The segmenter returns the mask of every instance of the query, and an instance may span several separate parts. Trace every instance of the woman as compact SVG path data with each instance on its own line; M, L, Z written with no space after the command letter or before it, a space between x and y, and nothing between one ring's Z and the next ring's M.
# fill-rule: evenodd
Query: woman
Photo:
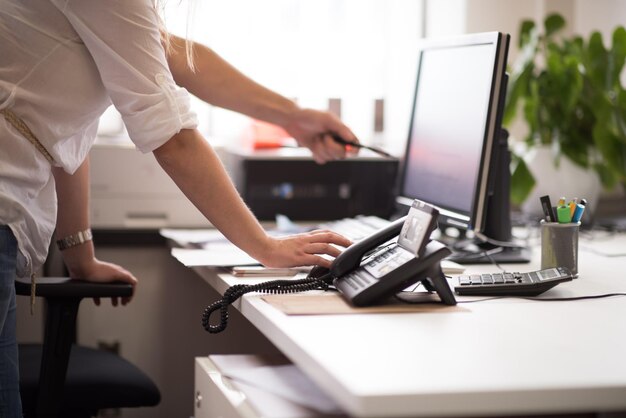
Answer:
M88 152L94 141L99 116L112 102L121 114L131 138L141 152L152 152L161 166L195 205L227 238L266 266L328 265L329 261L321 255L337 256L339 251L334 245L349 246L349 240L331 232L319 231L279 239L268 236L239 197L213 150L196 129L196 118L190 108L188 91L207 102L282 126L302 145L310 148L316 161L321 163L346 156L344 147L334 142L329 132L355 142L354 134L336 118L327 113L300 108L291 101L258 85L241 74L208 48L198 45L193 46L195 70L190 69L183 39L171 37L164 43L157 13L151 0L102 1L98 0L1 0L0 5L0 240L0 417L20 417L15 329L15 309L14 276L32 275L43 262L54 230L71 277L95 281L117 280L135 284L138 279L121 267L95 259L89 228L88 211Z

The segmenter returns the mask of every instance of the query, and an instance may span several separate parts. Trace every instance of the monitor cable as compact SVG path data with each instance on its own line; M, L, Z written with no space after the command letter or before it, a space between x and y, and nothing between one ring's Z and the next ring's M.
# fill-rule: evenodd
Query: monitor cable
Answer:
M520 249L526 248L528 246L510 241L502 241L491 238L478 231L475 231L475 235L481 242L493 245L499 247L511 248Z
M620 292L612 293L594 295L589 295L572 297L552 298L538 298L534 297L514 296L497 296L478 299L457 301L458 304L467 303L473 303L493 300L504 299L511 299L513 298L539 302L544 301L550 302L567 301L573 301L586 300L606 298L613 297L621 297L626 296L626 293Z

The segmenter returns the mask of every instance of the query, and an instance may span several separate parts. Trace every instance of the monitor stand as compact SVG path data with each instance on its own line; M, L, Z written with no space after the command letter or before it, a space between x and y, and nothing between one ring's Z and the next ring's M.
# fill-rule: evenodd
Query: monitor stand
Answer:
M460 264L520 264L530 262L530 252L528 248L520 248L502 247L490 246L491 248L482 249L480 245L476 245L477 249L454 249L453 252L447 259Z
M514 263L530 263L530 251L526 248L519 247L497 246L498 242L508 243L512 240L510 208L510 166L511 158L508 143L508 131L502 129L493 151L493 169L490 174L489 185L490 192L486 203L487 207L485 218L485 229L482 234L495 242L491 243L482 242L478 239L468 240L467 245L457 242L450 245L454 253L447 259L463 264Z

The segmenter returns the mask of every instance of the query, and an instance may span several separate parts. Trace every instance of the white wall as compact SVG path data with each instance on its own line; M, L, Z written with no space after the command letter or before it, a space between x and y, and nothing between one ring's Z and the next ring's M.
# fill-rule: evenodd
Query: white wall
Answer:
M564 16L568 25L568 31L587 36L594 30L600 31L606 43L616 26L626 26L626 1L621 0L465 0L427 0L426 36L444 36L468 33L490 31L501 31L510 33L512 37L512 48L510 56L514 58L517 50L519 23L525 19L533 19L539 22L548 14L552 12L557 12Z
M574 18L574 27L576 32L587 37L593 30L598 30L602 33L605 45L610 38L615 27L626 25L626 1L622 0L573 0Z

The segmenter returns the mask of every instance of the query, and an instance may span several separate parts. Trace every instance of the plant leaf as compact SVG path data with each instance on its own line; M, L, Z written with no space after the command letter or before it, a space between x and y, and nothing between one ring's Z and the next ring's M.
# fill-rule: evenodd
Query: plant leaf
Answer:
M603 164L604 169L612 174L616 178L624 175L626 171L625 149L624 145L620 142L616 134L615 126L611 122L612 116L611 108L607 104L602 111L601 117L597 121L593 129L593 138L597 148L602 156Z
M565 19L561 15L557 13L553 13L546 17L544 21L544 25L546 37L549 37L564 27L565 27Z
M592 33L589 42L585 62L585 67L591 81L596 89L603 91L607 86L607 80L606 73L608 66L608 55L603 43L601 34L597 31Z
M617 105L615 109L616 125L618 133L618 137L622 144L626 147L626 90L620 88L617 98ZM626 169L625 172L626 175Z
M510 124L513 120L517 111L519 101L528 95L529 86L529 82L534 66L532 61L526 65L521 73L511 76L507 90L503 119L503 126L510 126Z
M611 61L611 78L613 87L614 85L620 86L619 78L626 61L626 29L623 27L619 27L613 32L612 47L609 53Z
M511 196L511 202L516 205L521 205L528 197L536 183L536 182L532 174L529 170L524 160L518 157L514 159L516 163L511 176L511 186L510 190Z
M600 163L595 163L593 167L595 171L598 175L602 185L606 190L611 189L616 186L617 180L615 174L604 165Z
M518 43L519 48L521 49L530 41L531 37L531 32L535 27L534 21L530 20L523 20L520 26L519 38Z

